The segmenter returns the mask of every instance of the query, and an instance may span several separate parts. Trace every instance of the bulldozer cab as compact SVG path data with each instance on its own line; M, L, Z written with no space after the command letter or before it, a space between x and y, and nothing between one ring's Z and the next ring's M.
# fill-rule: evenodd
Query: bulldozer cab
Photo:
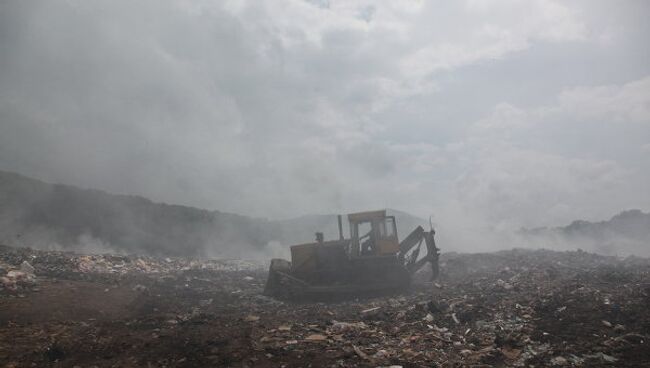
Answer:
M396 224L394 216L386 216L386 210L372 211L349 214L348 219L350 226L351 239L349 252L352 257L358 257L384 255L395 255L399 250L399 241L398 241Z

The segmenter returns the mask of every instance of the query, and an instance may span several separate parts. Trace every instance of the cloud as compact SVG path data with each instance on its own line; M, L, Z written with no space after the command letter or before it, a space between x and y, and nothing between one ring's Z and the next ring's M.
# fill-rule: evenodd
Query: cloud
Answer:
M466 169L456 182L458 204L469 212L480 212L482 218L497 229L512 229L522 226L555 225L586 217L602 218L621 209L649 205L650 196L641 194L645 186L650 185L650 176L646 168L650 167L650 159L641 155L634 146L624 147L628 154L636 157L641 166L605 157L602 152L603 144L617 145L631 139L619 124L646 124L650 118L645 111L648 105L646 87L648 78L617 85L572 88L559 93L555 104L538 106L525 109L505 103L498 104L488 116L477 121L470 128L462 152L470 157ZM554 137L558 140L574 131L580 131L582 142L569 141L580 146L582 158L568 155L572 150L548 141ZM606 136L609 142L589 142L594 138L587 133L597 129L603 130L595 138ZM648 132L647 127L640 126L642 132Z
M415 1L259 1L129 2L125 1L9 2L0 5L0 44L6 51L0 57L0 167L45 179L122 193L142 194L157 200L259 216L286 217L304 213L360 210L378 207L400 208L425 217L433 211L443 223L446 215L461 222L463 211L476 211L476 219L500 227L563 221L574 216L609 216L623 206L649 203L640 185L648 183L646 158L637 157L648 122L648 63L634 50L645 50L644 20L633 17L641 11L620 9L614 5L549 1L465 1L442 3ZM560 60L563 68L546 68L548 60ZM617 58L599 64L595 53ZM614 140L606 149L599 143L604 135ZM587 133L575 122L594 122ZM570 58L573 49L584 50L585 57ZM633 141L636 152L624 146L626 140ZM608 42L599 42L607 31Z
M616 85L589 87L578 87L564 91L559 95L560 108L573 115L584 119L607 117L616 122L623 122L627 121L646 124L650 123L650 76L621 85Z
M502 58L510 53L527 49L534 40L542 40L557 42L582 40L587 37L585 26L576 14L563 4L550 1L469 1L453 3L456 5L442 11L432 6L422 17L423 22L426 17L433 25L428 27L432 32L428 36L427 42L403 59L402 67L406 75L420 77L442 69L451 69L482 61Z
M501 140L511 138L512 131L525 128L534 123L531 113L508 103L500 103L494 107L490 115L484 118L480 119L472 125L470 133L473 137L480 138L487 138Z
M613 198L622 196L616 192L626 187L632 175L614 162L568 158L557 155L507 146L495 146L481 151L475 163L457 182L458 195L462 203L467 205L468 210L480 211L495 227L511 230L519 227L545 223L550 219L563 222L577 218L582 213L604 213L616 211L616 207L612 208L606 203L594 201L594 198Z

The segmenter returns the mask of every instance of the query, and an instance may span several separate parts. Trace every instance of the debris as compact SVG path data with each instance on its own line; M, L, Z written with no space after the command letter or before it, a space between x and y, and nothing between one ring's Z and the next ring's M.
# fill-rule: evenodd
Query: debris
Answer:
M483 254L441 254L441 287L415 284L411 292L402 295L342 300L331 303L285 303L262 295L266 266L243 261L200 260L177 257L167 259L137 255L89 255L0 247L0 300L4 312L25 323L8 323L0 337L0 345L6 347L6 361L19 366L52 366L45 353L43 341L55 341L66 357L80 357L69 365L91 367L103 364L93 355L81 351L111 352L111 366L301 366L308 358L313 367L358 366L386 367L396 363L411 366L558 366L650 366L650 357L645 352L650 336L644 327L650 323L647 307L650 260L635 258L604 257L582 252L563 252L514 250ZM57 309L57 318L47 323L47 330L35 318L40 312L38 300L50 301ZM30 275L21 266L26 260L35 270Z
M605 354L601 352L600 355L601 358L606 362L613 363L618 361L618 359L612 356Z
M214 299L210 298L208 299L204 299L199 301L199 306L204 307L208 306L212 304L213 300Z
M433 329L440 333L445 333L449 331L449 329L445 327L441 328L436 325L435 326L434 324Z
M513 288L512 284L508 283L501 279L498 279L495 283L496 286L504 290L510 290Z
M282 325L277 328L278 331L289 331L291 330L291 326L289 325Z
M387 350L381 349L374 354L372 356L373 359L380 360L388 358L390 355L390 354Z
M137 284L131 289L134 291L138 292L142 292L147 290L147 287L141 284Z
M362 315L368 315L374 312L376 312L382 308L380 307L373 307L375 308L371 308L363 310L361 312Z
M35 272L35 269L29 262L25 261L23 261L20 266L20 271L21 271L27 274L32 274L32 276Z
M327 336L320 334L313 334L306 337L305 338L306 341L317 342L325 341L327 340Z
M584 360L591 359L598 359L608 363L613 363L618 361L618 359L617 358L610 355L605 354L601 352L597 352L599 353L591 354L586 354L582 356L583 361Z
M505 347L507 348L501 348L501 353L509 360L514 360L518 359L521 353L521 349L509 348Z
M332 325L329 329L331 333L343 333L354 330L361 330L367 328L367 325L363 322L353 322L355 323L344 322L332 321Z
M354 352L361 358L365 360L372 361L374 360L359 348L355 345L352 345Z
M456 324L460 324L460 322L457 317L456 314L457 313L452 313L451 316L453 320Z
M555 366L562 366L568 364L568 363L567 359L561 356L555 356L557 357L553 357L550 361L551 364Z

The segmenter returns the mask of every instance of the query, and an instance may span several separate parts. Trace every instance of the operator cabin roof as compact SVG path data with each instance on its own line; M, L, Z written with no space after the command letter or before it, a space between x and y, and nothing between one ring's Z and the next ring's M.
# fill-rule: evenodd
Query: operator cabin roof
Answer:
M386 210L379 210L375 211L368 211L364 212L352 213L348 215L348 220L351 222L356 222L367 221L371 219L380 219L385 217L386 215Z

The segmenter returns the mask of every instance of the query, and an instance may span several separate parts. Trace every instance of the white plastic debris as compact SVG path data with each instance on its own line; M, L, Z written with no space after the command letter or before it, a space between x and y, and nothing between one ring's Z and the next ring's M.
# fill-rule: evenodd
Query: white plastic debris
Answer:
M555 366L562 366L567 364L568 363L567 359L561 356L556 356L551 359L551 364Z
M453 312L451 316L453 320L456 324L460 324L460 322L456 316L455 312L454 314Z
M20 270L21 271L27 274L33 274L35 273L35 269L29 262L25 261L24 261L21 263Z

